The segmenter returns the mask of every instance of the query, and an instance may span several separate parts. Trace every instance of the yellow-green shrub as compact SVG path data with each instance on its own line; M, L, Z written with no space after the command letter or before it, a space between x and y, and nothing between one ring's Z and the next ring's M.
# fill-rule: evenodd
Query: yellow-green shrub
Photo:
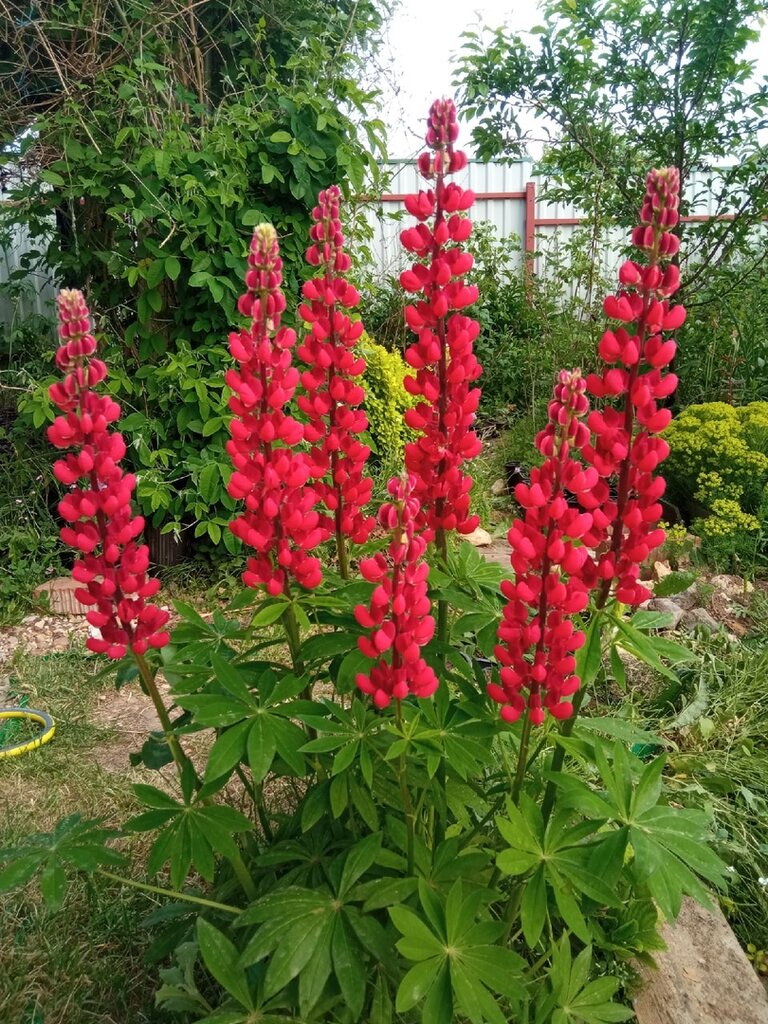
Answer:
M414 436L403 420L404 411L413 406L416 400L406 391L402 381L409 371L401 355L376 343L367 333L363 333L358 344L359 353L366 361L366 369L361 381L366 393L364 407L369 423L369 431L377 453L383 463L398 462L402 459L405 442Z
M738 554L745 546L754 548L754 536L762 528L768 528L764 496L768 479L768 402L754 402L740 408L716 402L690 406L674 419L665 433L671 449L665 472L668 482L668 497L685 511L691 509L691 499L707 511L693 520L692 527L712 553L716 552L719 560L726 550Z

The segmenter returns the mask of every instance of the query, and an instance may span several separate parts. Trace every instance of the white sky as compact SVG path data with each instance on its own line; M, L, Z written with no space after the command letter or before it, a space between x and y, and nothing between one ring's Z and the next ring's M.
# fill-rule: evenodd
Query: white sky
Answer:
M402 0L389 25L384 63L389 66L389 72L380 85L383 91L382 116L388 128L389 158L409 158L420 152L423 143L424 123L432 100L437 96L453 96L452 77L458 63L457 54L461 47L461 34L468 29L476 29L482 22L493 29L506 22L513 31L527 31L542 20L535 0ZM768 74L768 46L754 45L747 55L757 59L758 74ZM469 128L463 124L460 139L464 148L469 148ZM768 39L768 29L764 24L761 43ZM533 156L539 155L534 145Z

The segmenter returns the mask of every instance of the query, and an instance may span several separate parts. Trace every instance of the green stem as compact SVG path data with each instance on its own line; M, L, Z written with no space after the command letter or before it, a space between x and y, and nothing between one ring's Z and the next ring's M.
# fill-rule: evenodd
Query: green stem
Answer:
M118 875L97 867L96 873L106 878L124 885L135 888L148 893L165 896L233 914L238 915L242 913L241 909L228 904L221 903L178 891L164 888L140 882L130 878Z
M405 813L407 832L407 869L409 877L414 874L415 820L413 806L407 783L406 759L404 750L399 756L399 781L402 801ZM396 699L396 721L399 732L405 739L403 724L401 702Z
M152 701L157 715L162 727L170 750L180 778L186 766L192 764L183 750L174 732L168 711L157 686L155 677L148 663L143 655L132 652L143 682ZM195 772L196 785L198 789L200 784Z
M560 731L561 736L567 738L572 734L581 705L586 694L587 684L584 684L575 696L573 702L573 713L563 724ZM541 808L542 817L546 828L554 806L556 791L556 784L551 777L547 784ZM558 745L555 750L550 768L550 774L555 775L561 771L565 756L565 749L562 745Z
M448 601L441 598L438 602L437 631L437 638L440 643L447 644L448 636ZM435 542L441 566L444 569L447 563L447 535L444 529L440 528L436 531Z
M521 737L516 770L512 790L512 799L516 806L518 804L528 762L528 754L531 731L531 722L530 715L526 712Z
M144 656L133 652L135 660L145 686L152 700L174 760L180 780L186 767L190 767L193 773L197 791L202 787L193 764L182 748L174 732L168 711L157 687L155 676ZM228 858L239 881L248 898L252 900L257 898L258 892L239 854Z

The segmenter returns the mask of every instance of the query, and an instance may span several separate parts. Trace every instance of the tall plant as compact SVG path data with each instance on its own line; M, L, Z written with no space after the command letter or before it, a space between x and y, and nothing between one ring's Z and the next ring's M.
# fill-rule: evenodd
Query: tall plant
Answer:
M686 893L707 902L707 885L722 885L726 869L707 846L708 817L668 802L662 757L643 763L626 745L649 737L601 713L577 716L607 651L622 647L668 676L688 652L648 631L656 620L630 610L645 597L639 565L663 538L657 526L663 480L654 474L667 449L657 434L669 417L656 406L671 378L661 373L675 346L664 334L682 321L681 307L669 304L679 275L664 264L674 252L678 177L673 169L651 172L634 242L642 256L621 266L619 292L606 300L606 314L618 323L601 341L602 372L584 379L578 370L562 371L538 445L545 462L516 495L523 511L510 530L511 575L485 563L471 545L454 543L447 533L470 522L462 462L475 451L473 325L460 311L475 297L459 242L468 235L468 197L439 177L458 167L454 105L443 99L430 111L424 172L438 172L437 187L410 198L427 262L411 270L425 296L408 315L420 337L409 356L421 402L410 425L423 434L407 452L405 472L390 481L374 551L349 551L363 580L326 568L322 583L311 551L324 519L311 505L331 492L317 487L327 440L339 437L339 423L311 387L305 424L287 412L298 375L290 363L295 337L278 323L283 307L277 238L270 225L256 227L240 310L251 323L233 335L232 494L246 506L234 526L257 551L242 594L209 622L182 603L170 646L158 617L125 597L153 593L133 546L141 524L125 510L131 484L114 469L120 446L104 429L118 415L113 402L90 392L102 380L80 295L62 296L65 382L52 391L67 415L51 432L55 443L81 449L67 457L67 482L91 473L91 447L101 445L95 477L62 502L66 538L88 548L84 564L108 654L136 656L145 686L154 693L158 650L181 720L164 715L166 759L176 760L179 793L144 785L135 788L143 809L124 830L154 834L146 869L152 876L168 863L171 888L126 877L125 882L175 900L174 919L160 946L177 952L159 999L170 1010L213 1024L298 1020L338 1024L406 1022L621 1021L633 1014L617 1001L621 960L646 959L659 947L658 912L674 919ZM74 819L1 855L0 890L26 882L41 869L44 894L60 903L68 870L111 871L122 858L98 823ZM343 282L317 297L313 317L312 382L321 382L344 348L323 337L329 309L347 288ZM210 731L211 742L198 767L180 749L180 720L184 731ZM289 653L261 630L283 628ZM344 379L336 401L358 397ZM328 320L344 336L346 313ZM234 791L250 815L228 806ZM433 603L445 609L435 629ZM590 412L587 391L601 402Z

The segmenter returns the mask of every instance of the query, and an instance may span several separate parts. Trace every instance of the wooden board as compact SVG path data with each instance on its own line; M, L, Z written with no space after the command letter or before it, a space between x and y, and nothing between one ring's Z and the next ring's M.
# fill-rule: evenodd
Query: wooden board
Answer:
M634 1003L638 1024L768 1024L768 998L761 982L719 909L708 911L687 897L676 925L665 925L662 930L668 949L655 955L658 970L640 968L645 987Z

